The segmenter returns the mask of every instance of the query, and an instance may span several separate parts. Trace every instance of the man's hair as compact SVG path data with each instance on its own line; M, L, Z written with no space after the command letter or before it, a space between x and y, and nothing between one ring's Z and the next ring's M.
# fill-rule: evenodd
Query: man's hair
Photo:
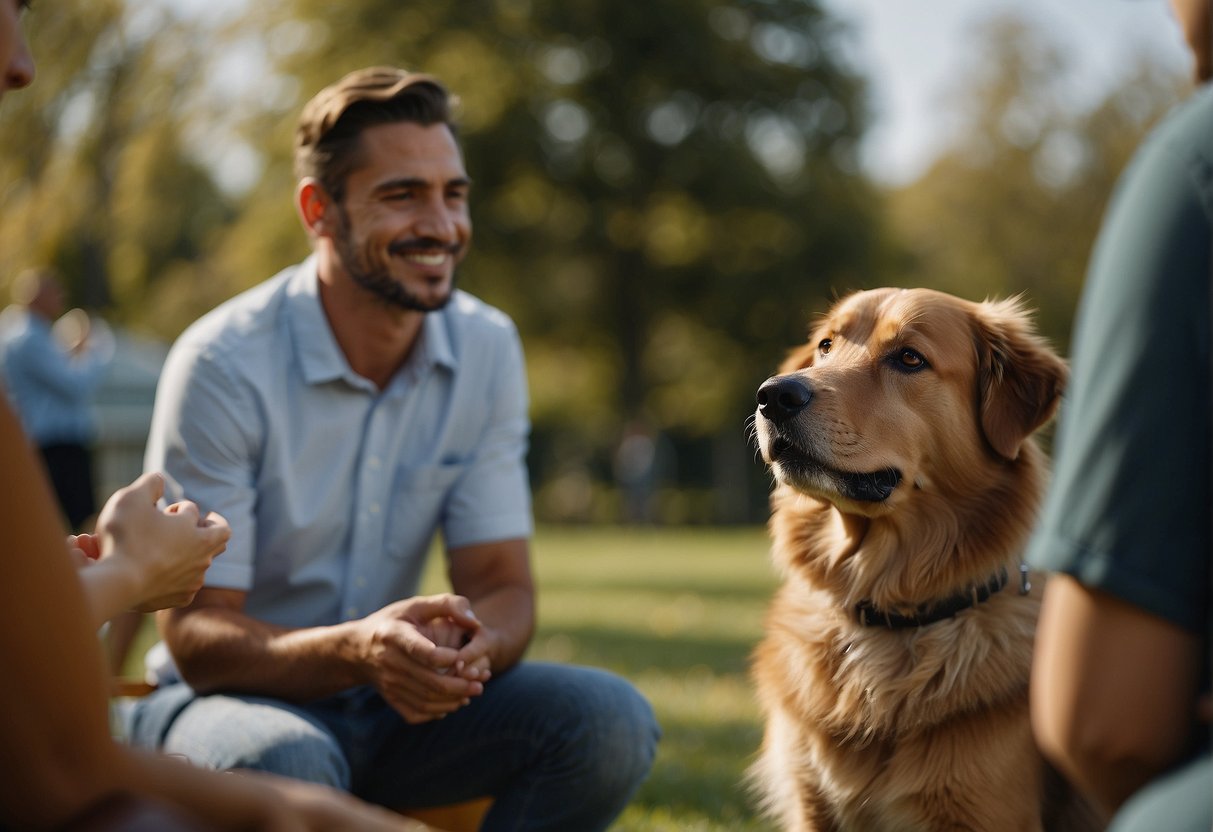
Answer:
M309 177L317 180L335 201L342 201L347 177L361 162L360 134L368 128L382 124L409 122L425 126L444 124L457 135L452 113L458 102L435 77L391 67L372 67L352 72L316 94L303 108L296 131L294 163L296 176L301 180Z

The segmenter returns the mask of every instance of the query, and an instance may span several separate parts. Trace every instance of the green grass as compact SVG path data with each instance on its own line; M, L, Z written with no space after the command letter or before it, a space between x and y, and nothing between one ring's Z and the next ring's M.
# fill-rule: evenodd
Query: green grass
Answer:
M633 529L545 527L538 531L532 548L539 591L539 626L529 657L603 667L629 678L652 702L664 733L652 773L614 829L623 832L735 832L773 828L757 815L741 779L760 742L761 724L747 674L748 656L761 635L761 621L775 583L764 529ZM443 587L439 562L427 574L427 587Z
M621 529L597 527L540 527L534 540L533 557L539 592L539 625L529 658L605 667L630 679L653 705L664 732L652 773L613 829L620 832L732 832L773 829L758 816L741 780L761 740L760 720L747 675L748 656L761 635L761 620L775 583L765 531L759 528ZM433 556L422 584L425 593L447 590L440 557ZM153 636L146 627L131 654L136 663ZM127 666L137 676L138 666Z

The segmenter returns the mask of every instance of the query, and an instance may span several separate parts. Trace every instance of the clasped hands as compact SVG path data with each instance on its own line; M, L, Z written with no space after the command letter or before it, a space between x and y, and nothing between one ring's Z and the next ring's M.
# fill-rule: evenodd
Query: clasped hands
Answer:
M364 658L370 681L389 704L409 722L415 724L439 719L470 703L472 697L480 695L491 674L491 650L495 637L493 630L480 622L472 611L468 598L445 594L410 598L393 603L364 619L367 636Z

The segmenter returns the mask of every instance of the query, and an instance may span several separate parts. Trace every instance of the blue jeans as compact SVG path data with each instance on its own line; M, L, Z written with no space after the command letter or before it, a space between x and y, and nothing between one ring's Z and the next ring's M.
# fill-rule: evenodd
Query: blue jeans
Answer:
M372 688L359 688L301 706L244 694L197 696L184 684L171 685L138 702L132 715L131 740L134 745L185 755L198 765L219 769L242 768L262 770L345 789L370 802L396 808L419 808L492 795L494 803L484 822L484 830L605 830L626 805L652 766L660 731L648 702L625 680L599 669L524 662L490 681L471 704L442 719L418 725L408 725Z

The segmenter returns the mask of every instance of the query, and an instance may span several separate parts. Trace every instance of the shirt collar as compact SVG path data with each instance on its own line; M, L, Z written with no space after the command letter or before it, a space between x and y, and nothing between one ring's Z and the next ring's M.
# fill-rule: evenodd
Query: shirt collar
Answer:
M308 256L288 279L287 296L288 317L293 339L304 377L308 384L320 384L343 378L354 386L361 387L371 383L353 371L336 341L321 304L314 256ZM431 366L442 366L454 370L457 366L447 314L444 310L425 315L417 347L400 372L420 372Z

